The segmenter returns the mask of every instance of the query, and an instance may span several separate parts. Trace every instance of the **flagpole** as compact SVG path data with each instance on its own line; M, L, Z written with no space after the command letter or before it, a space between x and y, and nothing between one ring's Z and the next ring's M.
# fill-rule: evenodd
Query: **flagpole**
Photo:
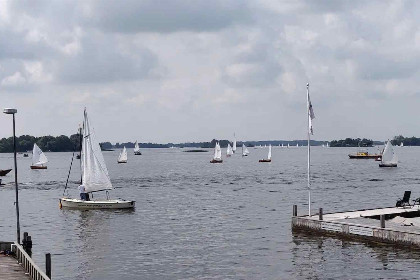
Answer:
M308 131L307 136L308 142L307 147L308 145L308 163L307 170L308 168L307 175L308 191L309 195L308 200L309 212L308 216L311 217L311 196L310 177L310 124L311 119L310 121L311 115L310 117L310 113L309 95L309 83L307 83L307 109L308 127L307 125Z

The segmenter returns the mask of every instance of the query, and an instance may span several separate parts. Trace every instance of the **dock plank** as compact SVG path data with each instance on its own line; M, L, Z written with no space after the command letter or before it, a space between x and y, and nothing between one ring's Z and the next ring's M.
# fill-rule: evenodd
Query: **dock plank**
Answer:
M7 280L27 280L31 278L27 275L26 275L24 270L22 266L18 264L16 260L12 257L3 255L0 255L0 279Z

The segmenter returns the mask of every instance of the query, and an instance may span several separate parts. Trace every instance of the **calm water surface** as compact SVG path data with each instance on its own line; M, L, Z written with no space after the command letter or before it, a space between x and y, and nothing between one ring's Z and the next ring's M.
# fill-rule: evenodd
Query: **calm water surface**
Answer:
M267 150L250 148L251 156L243 158L237 154L220 164L210 164L211 153L186 153L179 149L144 149L142 156L134 156L130 149L128 164L117 165L118 152L103 152L115 188L110 195L115 198L135 199L137 203L135 211L95 211L59 210L58 198L62 196L72 153L46 153L49 159L48 170L29 170L30 158L19 157L20 207L22 232L28 230L34 242L33 257L40 266L44 268L44 254L51 251L53 264L53 279L336 279L417 279L420 268L420 253L391 246L375 246L366 243L345 241L328 237L316 237L302 234L292 235L291 220L292 205L297 204L299 213L307 213L306 164L306 147L298 148L273 148L273 162L269 164L258 163L258 159L266 157ZM400 161L399 167L394 169L380 169L374 160L349 160L347 154L355 149L314 147L312 155L313 187L313 210L323 206L324 212L390 206L407 190L413 190L413 196L420 196L420 148L412 147L396 148ZM0 239L15 240L15 219L13 173L3 178L7 185L0 188ZM77 165L71 175L70 196L78 196L76 185L80 172ZM13 167L12 154L0 154L0 169Z

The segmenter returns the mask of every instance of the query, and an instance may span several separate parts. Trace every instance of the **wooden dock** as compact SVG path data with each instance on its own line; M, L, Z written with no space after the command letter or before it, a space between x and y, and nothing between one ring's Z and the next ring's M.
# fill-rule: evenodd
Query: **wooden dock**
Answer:
M297 206L294 205L292 221L292 230L302 230L311 232L324 233L331 235L335 235L338 237L342 237L401 245L406 245L420 247L420 205L415 206L379 208L345 212L324 214L322 208L316 216L297 216Z
M9 280L22 280L22 279L26 280L31 279L25 272L22 266L18 264L17 260L13 257L4 255L0 255L0 279Z
M47 272L49 276L40 269L33 261L30 256L21 245L13 242L4 242L0 241L0 251L7 252L13 252L14 256L8 255L0 254L0 280L9 280L22 279L26 280L30 279L37 280L50 280L51 270L51 261L50 254L47 254Z

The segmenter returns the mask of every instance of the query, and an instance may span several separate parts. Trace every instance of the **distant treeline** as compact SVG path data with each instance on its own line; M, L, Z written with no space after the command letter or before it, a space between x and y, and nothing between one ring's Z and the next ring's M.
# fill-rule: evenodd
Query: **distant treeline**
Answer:
M35 142L43 151L58 152L69 152L80 149L80 140L78 134L74 134L69 137L64 135L55 137L51 136L33 137L35 136L24 135L17 137L17 152L23 152L31 151ZM231 140L219 140L214 139L209 142L195 142L159 144L155 143L139 143L140 148L165 148L176 147L181 148L185 147L198 148L213 148L218 140L223 149L229 144L233 145ZM244 144L248 147L271 145L276 146L286 145L295 146L307 146L307 140L295 140L291 141L281 140L269 140L267 141L237 141L237 147L239 148ZM370 147L374 145L379 145L384 143L364 138L363 139L357 138L355 139L349 138L341 140L334 140L330 142L330 147ZM392 145L399 145L402 143L407 146L420 146L420 138L412 137L407 138L401 135L393 137ZM13 152L13 137L0 139L0 153L9 153ZM127 148L134 148L134 142L119 143L113 144L109 142L100 143L102 149L119 149L124 146ZM322 141L311 140L311 146L319 146L328 142Z
M51 136L33 137L35 136L24 135L17 137L16 142L16 148L17 152L23 152L32 151L35 142L43 151L60 152L67 152L81 149L80 148L80 142L79 135L75 134L69 137L64 135L58 136L57 137ZM8 138L2 138L0 141L0 153L9 153L13 152L13 136Z
M420 138L412 137L407 137L407 138L401 135L397 136L395 136L391 142L394 145L400 145L402 142L404 146L420 146Z
M330 142L330 147L372 147L374 143L374 141L370 139L363 138L363 139L358 138L354 139L350 138L347 138L343 140L334 140Z

